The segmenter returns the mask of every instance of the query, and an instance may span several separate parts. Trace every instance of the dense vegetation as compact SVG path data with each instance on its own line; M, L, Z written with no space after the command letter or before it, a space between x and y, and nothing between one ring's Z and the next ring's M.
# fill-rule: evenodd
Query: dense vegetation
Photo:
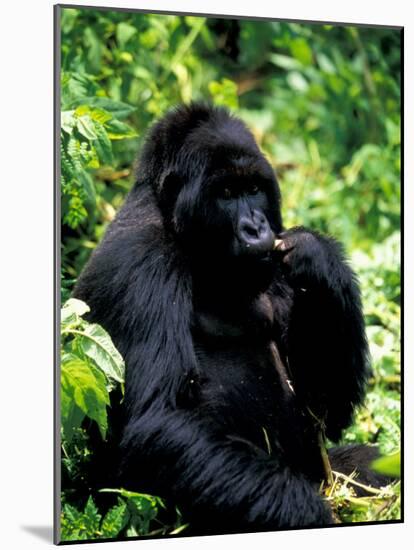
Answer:
M129 492L127 487L99 493L89 486L88 472L96 450L90 435L94 428L103 442L107 437L111 414L110 400L122 400L124 363L105 330L82 319L88 307L80 301L67 301L76 278L132 184L132 165L147 127L174 104L204 98L233 109L247 122L278 173L284 199L284 219L287 227L300 224L331 234L343 242L361 282L373 371L366 405L359 413L354 426L345 435L344 442L377 442L383 455L394 455L378 467L398 474L398 455L400 436L400 31L388 29L172 16L64 8L61 20L61 114L62 280L62 358L61 412L62 430L62 540L185 533L178 510L167 513L159 497ZM399 483L363 498L355 497L353 480L335 476L335 485L324 489L341 522L394 520L400 517Z

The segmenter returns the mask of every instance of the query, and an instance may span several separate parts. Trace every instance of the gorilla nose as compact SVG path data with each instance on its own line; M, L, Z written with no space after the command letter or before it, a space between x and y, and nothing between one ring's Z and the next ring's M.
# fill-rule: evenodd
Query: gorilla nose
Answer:
M261 214L257 214L253 218L243 217L240 220L238 229L239 237L248 252L254 253L269 252L272 248L274 239L273 234L265 216Z

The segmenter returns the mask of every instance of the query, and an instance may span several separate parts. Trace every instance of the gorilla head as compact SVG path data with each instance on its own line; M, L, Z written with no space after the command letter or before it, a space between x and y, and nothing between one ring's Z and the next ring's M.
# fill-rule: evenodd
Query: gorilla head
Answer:
M148 179L150 169L155 192L165 225L171 235L188 255L194 268L205 270L213 277L220 275L220 287L223 287L224 269L233 282L235 274L253 288L268 284L271 271L271 253L276 235L281 231L280 204L280 192L272 168L261 153L251 133L239 119L234 118L224 109L193 105L173 111L153 128L143 152L140 165L148 168L144 173L138 170L137 185ZM254 280L250 275L255 270Z

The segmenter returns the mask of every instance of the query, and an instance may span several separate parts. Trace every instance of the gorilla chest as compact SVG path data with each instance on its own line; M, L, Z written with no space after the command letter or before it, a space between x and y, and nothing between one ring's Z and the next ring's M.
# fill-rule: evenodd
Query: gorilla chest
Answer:
M253 419L269 424L274 424L276 419L289 404L294 397L291 393L288 385L277 370L273 361L271 343L267 342L260 345L241 341L212 346L211 342L195 341L195 349L198 368L200 375L200 402L202 406L219 416L226 413L222 421L227 422L232 418L239 424L241 419L245 417L250 423Z
M265 319L258 320L241 316L237 322L218 318L212 315L203 313L198 315L193 334L194 346L197 360L198 378L197 406L203 418L215 424L216 429L221 430L225 435L240 437L268 452L298 454L298 447L307 446L307 434L311 434L305 415L298 405L284 365L278 353L276 345L271 339L272 325Z

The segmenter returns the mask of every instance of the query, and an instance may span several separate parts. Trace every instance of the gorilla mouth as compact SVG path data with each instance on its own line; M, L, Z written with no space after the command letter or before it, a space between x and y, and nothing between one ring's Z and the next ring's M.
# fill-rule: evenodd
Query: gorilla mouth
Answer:
M245 257L250 258L254 261L270 261L273 249L273 245L274 239L269 239L268 243L263 241L262 242L253 244L251 243L247 243L243 240L239 240L239 245L240 247L238 255Z

